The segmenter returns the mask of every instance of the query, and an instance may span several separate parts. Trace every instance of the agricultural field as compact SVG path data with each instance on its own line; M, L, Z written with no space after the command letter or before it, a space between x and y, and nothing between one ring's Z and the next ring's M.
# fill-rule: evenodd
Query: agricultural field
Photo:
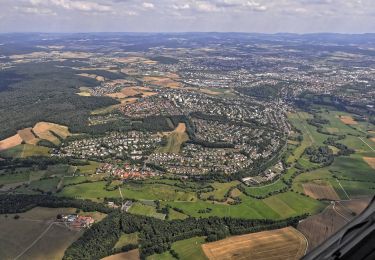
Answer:
M18 193L35 193L36 188L41 190L39 191L49 192L47 191L55 192L58 184L63 176L71 175L71 166L63 164L49 165L46 170L41 170L35 167L25 168L18 168L14 172L7 170L0 171L0 183L1 187L0 190L7 191L13 190Z
M202 247L204 252L209 259L252 259L256 260L269 259L299 259L305 254L307 246L307 241L301 233L292 227L288 227L282 229L267 231L244 235L231 237L218 241L205 244Z
M29 144L21 144L16 146L0 152L0 156L4 157L17 158L25 158L35 156L48 156L50 155L50 151L51 149L46 147L33 145Z
M355 154L348 156L341 156L335 157L334 162L330 166L322 168L318 168L302 156L299 159L295 157L291 161L291 155L288 159L289 162L296 161L306 170L316 169L309 172L303 173L294 180L292 188L299 192L303 192L317 198L322 198L322 191L318 191L321 195L317 196L317 194L313 195L309 189L313 185L319 182L332 187L339 198L343 199L354 198L374 194L375 171L371 166L371 158L375 157L375 154L366 133L375 127L367 122L357 122L356 126L349 124L345 124L342 119L349 120L353 116L343 112L327 109L320 109L317 114L324 119L328 120L328 124L323 124L323 131L339 135L345 135L344 139L337 142L344 144L350 148L355 150ZM313 143L322 144L322 140L326 139L333 136L318 133L316 127L308 124L306 120L313 117L306 113L299 112L289 115L291 122L299 129L303 131L304 139L302 143L305 142L307 137ZM294 167L290 167L284 177L285 179L289 180L293 173L297 171ZM335 194L329 199L337 199ZM331 195L333 191L329 187ZM302 146L301 144L294 152Z
M361 213L367 206L370 200L369 198L363 198L363 199L335 202L330 205L322 212L316 215L311 216L304 220L299 223L297 228L300 232L304 234L308 240L309 244L308 251L312 250L338 230L346 224L357 215Z
M340 200L339 196L338 195L332 186L328 183L316 181L317 182L312 182L304 184L302 184L304 191L305 194L315 199L321 199L336 200Z
M53 222L57 214L62 213L74 213L77 209L67 208L58 208L54 209L44 208L35 208L27 212L19 214L20 218L18 219L14 219L14 214L4 215L0 215L0 259L15 259L18 255L19 259L61 259L67 247L82 235L83 231L78 231L70 230L63 225L59 224Z
M205 242L205 238L203 237L195 237L188 239L179 241L172 244L171 249L173 249L178 255L180 260L206 260L207 258L203 251L201 246ZM147 257L147 260L171 260L175 259L168 251L161 254L157 254Z
M48 155L48 152L43 152L43 147L37 146L38 142L42 140L45 140L53 144L58 145L61 143L61 140L65 139L71 134L68 129L68 127L56 124L44 122L39 122L32 128L28 128L22 129L17 131L17 134L13 136L0 141L0 151L5 152L5 154L17 154L17 150L23 150L20 155L10 157L18 157L23 158L31 156L42 155ZM21 146L22 148L15 149ZM33 148L34 145L37 148ZM14 150L8 152L8 150Z
M363 157L363 158L368 165L373 169L375 170L375 157Z

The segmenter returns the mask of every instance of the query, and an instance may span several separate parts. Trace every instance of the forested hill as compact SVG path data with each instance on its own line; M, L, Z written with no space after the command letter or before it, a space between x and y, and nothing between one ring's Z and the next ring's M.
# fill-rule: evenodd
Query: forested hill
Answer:
M3 71L2 74L7 75L13 79L9 81L7 76L0 81L0 89L3 88L0 92L0 127L0 140L15 134L17 130L32 126L41 121L51 122L69 126L72 131L81 131L86 125L87 119L91 111L95 109L117 104L118 102L111 98L107 97L82 97L76 94L79 90L79 86L94 86L98 84L95 80L78 76L74 70L64 67L57 67L55 63L38 63L34 64L26 64L20 65L11 70Z

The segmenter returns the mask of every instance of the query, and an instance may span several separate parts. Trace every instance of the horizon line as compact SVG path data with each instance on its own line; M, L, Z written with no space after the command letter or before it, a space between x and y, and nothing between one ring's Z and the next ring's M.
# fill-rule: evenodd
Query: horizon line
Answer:
M325 31L317 32L306 32L302 33L292 32L275 32L271 33L263 32L256 32L234 31L169 31L171 32L165 31L154 32L150 31L108 31L110 32L102 31L88 31L66 32L58 32L28 31L30 32L24 31L14 31L12 32L0 32L0 34L231 34L229 33L236 34L248 34L271 35L314 35L318 34L335 35L333 34L340 35L364 35L375 34L375 32L361 32L357 33L329 32Z

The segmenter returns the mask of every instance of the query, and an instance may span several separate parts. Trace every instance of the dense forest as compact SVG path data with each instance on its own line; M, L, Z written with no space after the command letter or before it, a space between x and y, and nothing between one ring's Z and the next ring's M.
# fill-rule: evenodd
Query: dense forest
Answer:
M0 214L4 214L25 212L33 208L38 206L43 207L55 208L66 207L72 207L81 209L88 212L93 211L98 211L104 213L109 213L113 211L113 210L99 203L93 202L89 200L78 200L67 198L63 198L46 195L12 195L0 194Z
M236 90L241 93L246 95L255 97L263 99L274 99L278 97L279 93L279 88L278 86L266 85L263 85L259 86L251 87L237 88Z
M2 126L0 130L0 140L15 134L16 130L33 126L40 121L46 121L69 126L73 132L82 132L86 127L87 118L92 110L116 104L119 103L112 98L104 97L82 97L76 94L79 86L95 86L96 82L92 79L76 76L73 70L66 68L57 67L48 63L42 64L24 64L7 73L15 73L22 76L16 77L24 79L8 85L8 89L0 92L0 125Z
M334 158L334 156L332 150L327 146L321 146L319 147L310 147L306 148L305 153L309 158L310 161L314 163L317 163L325 165L329 165L333 162Z

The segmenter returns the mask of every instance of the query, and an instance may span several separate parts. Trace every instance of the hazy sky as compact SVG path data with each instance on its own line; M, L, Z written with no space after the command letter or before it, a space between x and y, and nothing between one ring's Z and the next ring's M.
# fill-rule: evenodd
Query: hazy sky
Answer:
M299 33L314 32L331 32L352 33L375 32L375 0L143 0L0 0L0 32L128 32L137 31L141 32L212 31L259 32L269 33L280 32L295 32Z

